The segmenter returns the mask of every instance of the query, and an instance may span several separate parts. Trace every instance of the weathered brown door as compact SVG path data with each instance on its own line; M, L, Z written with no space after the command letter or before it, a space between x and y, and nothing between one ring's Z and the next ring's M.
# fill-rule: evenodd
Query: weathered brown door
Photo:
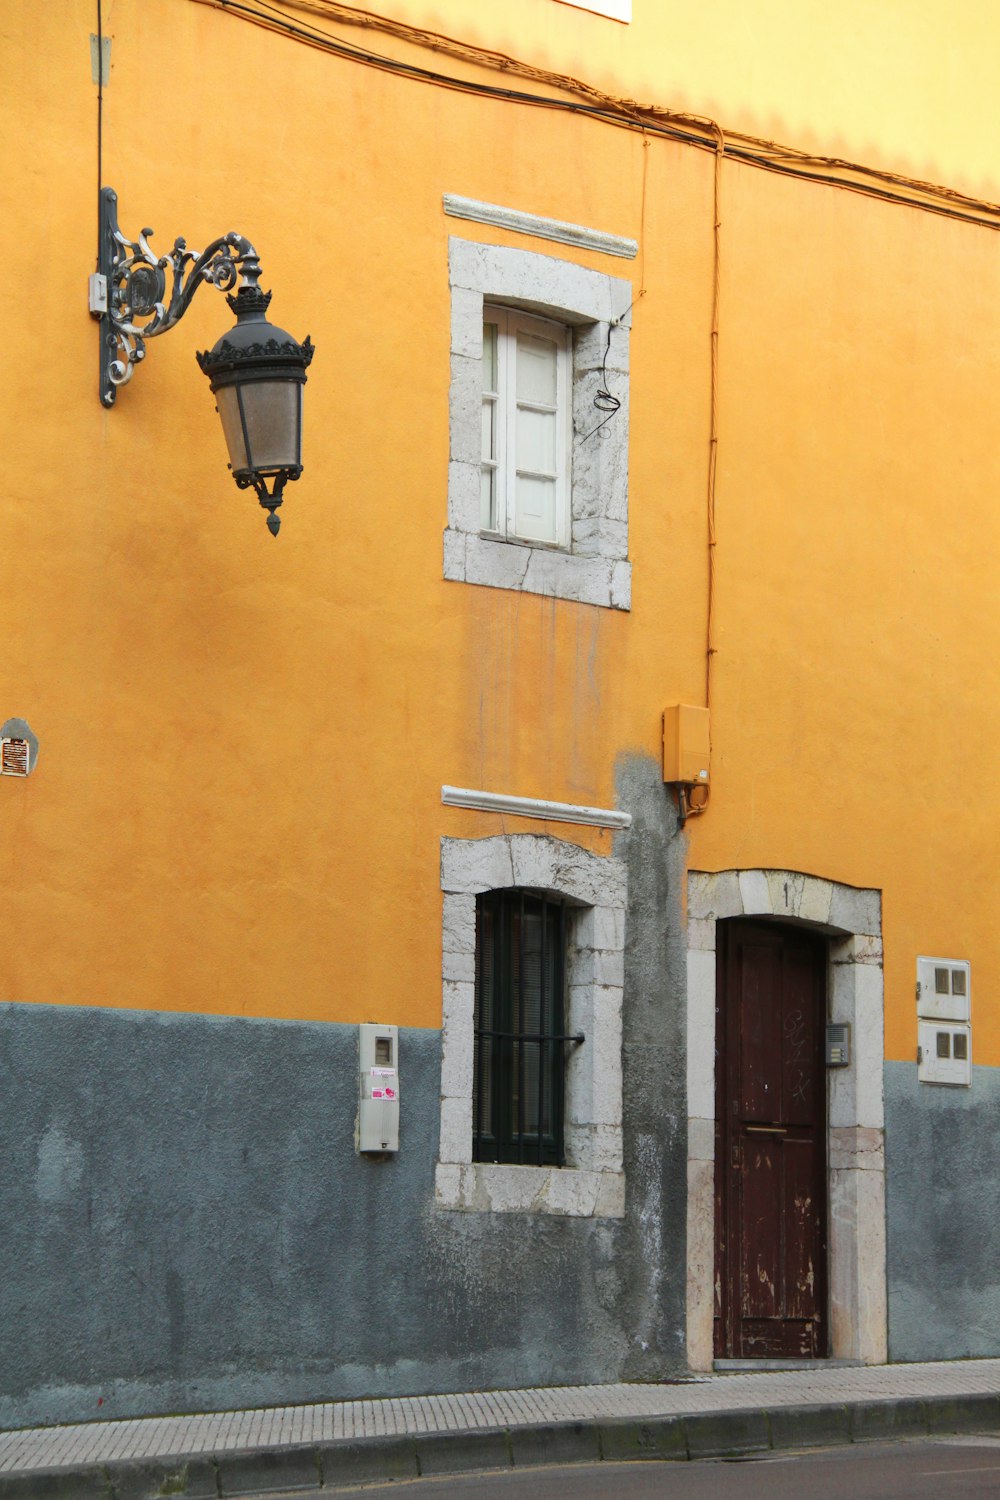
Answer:
M826 1356L827 1352L826 1218L826 1094L823 1049L825 1014L825 944L805 930L747 921L729 921L718 924L716 1171L716 1355L732 1357Z

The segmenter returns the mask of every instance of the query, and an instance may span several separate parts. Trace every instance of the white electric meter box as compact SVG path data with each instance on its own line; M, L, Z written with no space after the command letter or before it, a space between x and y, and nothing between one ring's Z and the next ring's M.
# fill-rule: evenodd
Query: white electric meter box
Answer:
M971 1022L971 978L969 961L924 957L917 957L917 1013L919 1019Z
M971 975L969 961L924 957L918 957L917 964L918 1080L927 1083L969 1087L971 1083Z
M399 1148L399 1103L398 1028L393 1025L362 1023L359 1028L360 1087L359 1112L359 1151L380 1153L397 1152Z
M971 1028L968 1024L918 1021L918 1080L926 1083L971 1086Z

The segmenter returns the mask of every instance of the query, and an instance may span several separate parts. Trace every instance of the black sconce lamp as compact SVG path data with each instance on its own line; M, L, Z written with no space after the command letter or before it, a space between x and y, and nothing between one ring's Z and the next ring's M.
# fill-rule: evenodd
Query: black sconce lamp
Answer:
M196 354L200 366L211 382L227 443L233 476L240 489L253 487L268 514L267 527L276 537L285 483L301 476L302 389L314 350L309 336L301 343L265 319L271 296L259 290L260 261L250 241L232 232L216 240L199 254L178 237L170 254L160 257L148 247L152 229L143 229L135 242L122 235L117 222L117 196L111 188L101 189L98 270L90 279L90 312L100 319L100 399L107 408L114 405L118 387L130 381L135 367L146 356L145 341L171 329L186 312L198 287L206 281L227 293L241 280L236 295L226 297L238 321L208 352Z

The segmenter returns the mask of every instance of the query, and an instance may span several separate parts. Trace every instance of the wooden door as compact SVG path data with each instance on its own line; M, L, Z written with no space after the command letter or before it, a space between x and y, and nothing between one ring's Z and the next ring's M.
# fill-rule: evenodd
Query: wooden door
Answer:
M716 1296L715 1349L718 1357L819 1357L827 1355L826 1196L826 1092L824 1054L826 950L823 941L805 930L744 921L718 923L716 1171Z

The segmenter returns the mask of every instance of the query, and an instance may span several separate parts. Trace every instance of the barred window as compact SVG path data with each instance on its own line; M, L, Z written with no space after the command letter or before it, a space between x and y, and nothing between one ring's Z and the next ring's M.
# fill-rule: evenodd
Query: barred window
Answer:
M476 907L476 979L474 1029L473 1161L564 1165L564 1055L566 1042L584 1039L565 1035L566 906L560 899L519 890L502 890L478 895Z
M442 931L442 1032L440 1129L434 1193L437 1208L477 1213L518 1213L613 1219L624 1215L625 1185L622 1152L622 1026L627 885L624 861L547 835L513 833L475 839L441 838Z

